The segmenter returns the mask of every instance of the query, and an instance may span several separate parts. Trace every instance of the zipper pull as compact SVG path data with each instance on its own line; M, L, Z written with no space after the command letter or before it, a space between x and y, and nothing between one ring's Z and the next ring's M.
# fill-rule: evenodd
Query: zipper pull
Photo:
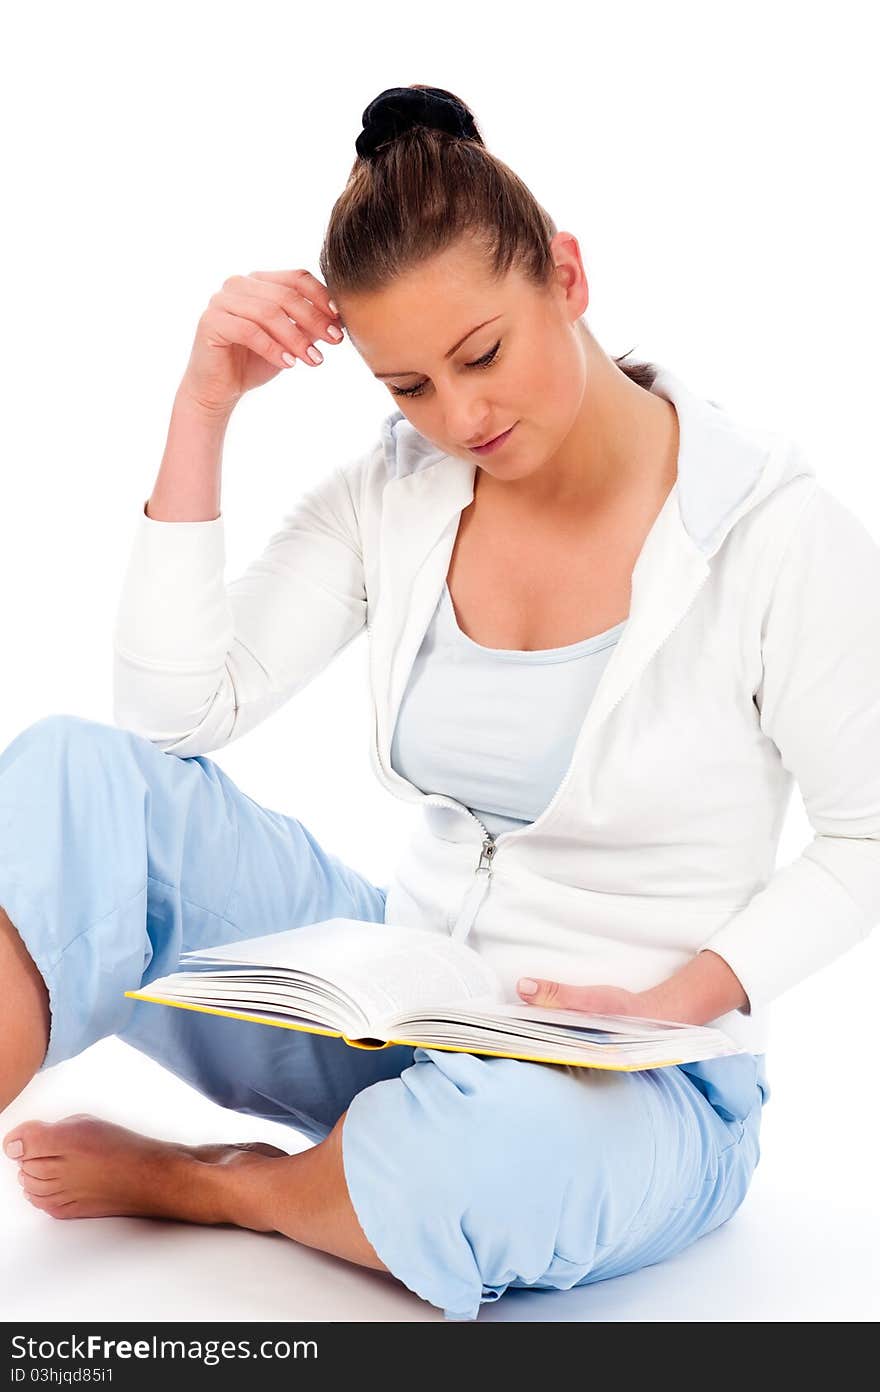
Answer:
M467 936L487 890L492 871L492 859L496 850L494 838L488 833L482 844L480 859L474 873L474 878L465 896L456 922L451 933L451 938L463 941Z
M487 835L482 844L480 860L475 873L485 870L490 876L492 871L492 859L496 850L495 839Z

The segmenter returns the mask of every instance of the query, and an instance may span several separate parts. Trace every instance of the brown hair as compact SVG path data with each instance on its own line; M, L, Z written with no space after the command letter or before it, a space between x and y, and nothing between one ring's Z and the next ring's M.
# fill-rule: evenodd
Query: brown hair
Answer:
M548 286L554 267L549 245L558 228L521 179L505 163L486 149L472 114L461 99L444 90L411 83L412 90L442 92L469 118L470 137L458 136L418 123L394 135L368 158L357 156L344 190L333 206L319 259L320 273L331 295L374 291L466 236L484 253L491 278L501 280L513 264L533 285ZM657 373L655 364L623 361L628 353L613 359L630 379L649 391Z

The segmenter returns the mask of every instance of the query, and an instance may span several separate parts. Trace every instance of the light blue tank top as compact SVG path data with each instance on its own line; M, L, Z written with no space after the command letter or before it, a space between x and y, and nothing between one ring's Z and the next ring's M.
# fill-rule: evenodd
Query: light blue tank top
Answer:
M601 675L627 620L600 634L561 647L531 651L487 648L475 642L460 630L447 584L443 591L414 663L395 724L391 753L392 768L424 792L451 796L472 810L493 834L516 829L536 819L550 802L570 763L576 739Z

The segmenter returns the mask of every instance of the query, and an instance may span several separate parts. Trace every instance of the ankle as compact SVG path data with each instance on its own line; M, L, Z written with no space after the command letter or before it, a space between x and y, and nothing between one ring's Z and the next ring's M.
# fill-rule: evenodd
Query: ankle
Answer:
M191 1221L209 1224L229 1224L243 1227L236 1215L239 1209L238 1189L234 1182L234 1171L228 1166L199 1158L193 1151L181 1146L180 1151L171 1161L175 1176L174 1183L179 1193L185 1197L186 1208L192 1215Z

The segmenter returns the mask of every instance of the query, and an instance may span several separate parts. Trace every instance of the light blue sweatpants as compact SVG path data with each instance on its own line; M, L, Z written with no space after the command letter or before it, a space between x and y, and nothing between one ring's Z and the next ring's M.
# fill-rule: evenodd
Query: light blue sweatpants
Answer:
M211 759L166 754L140 735L75 716L50 715L24 730L0 753L0 900L48 985L52 1030L43 1069L70 1058L106 1035L117 1034L224 1107L291 1125L317 1143L344 1113L343 1162L352 1203L367 1237L393 1276L452 1319L470 1319L509 1287L567 1289L662 1261L728 1220L743 1201L759 1156L760 1113L769 1093L762 1054L629 1073L575 1068L404 1046L361 1052L336 1039L131 1000L123 994L177 968L180 951L230 942L335 916L384 921L385 892L324 850L299 820L257 805Z

